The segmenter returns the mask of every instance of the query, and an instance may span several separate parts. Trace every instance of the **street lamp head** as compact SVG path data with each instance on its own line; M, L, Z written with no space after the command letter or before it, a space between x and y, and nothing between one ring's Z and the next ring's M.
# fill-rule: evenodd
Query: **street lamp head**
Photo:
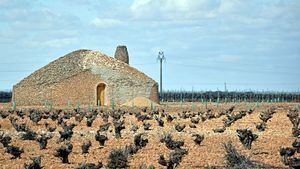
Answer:
M156 59L161 60L165 60L164 52L163 51L159 51L158 56L158 58Z
M163 51L159 51L159 56L163 56L164 54L164 52Z

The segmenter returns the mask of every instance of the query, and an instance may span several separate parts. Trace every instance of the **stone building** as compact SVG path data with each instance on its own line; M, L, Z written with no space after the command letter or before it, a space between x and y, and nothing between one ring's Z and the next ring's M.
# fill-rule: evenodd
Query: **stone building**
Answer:
M113 101L113 104L120 105L138 96L145 97L157 103L159 102L158 85L154 80L129 65L129 59L126 46L118 46L115 55L115 59L97 51L87 50L78 50L70 53L48 64L25 78L13 87L13 101L22 106L38 106L43 105L47 102L57 106L61 105L74 104L80 103L82 105L111 105Z

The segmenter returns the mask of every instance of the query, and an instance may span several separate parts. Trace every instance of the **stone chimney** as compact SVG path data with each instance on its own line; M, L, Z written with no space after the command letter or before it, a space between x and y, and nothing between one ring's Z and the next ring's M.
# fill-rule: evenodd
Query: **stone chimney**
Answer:
M129 64L129 58L127 48L126 46L120 46L122 45L118 46L117 47L117 48L115 52L115 59L117 59L128 64Z

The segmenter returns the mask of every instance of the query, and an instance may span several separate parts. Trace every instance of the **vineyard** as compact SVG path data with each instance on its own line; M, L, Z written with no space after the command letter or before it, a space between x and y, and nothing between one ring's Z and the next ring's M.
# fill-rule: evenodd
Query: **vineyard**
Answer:
M298 92L288 93L290 92L250 92L252 91L246 92L238 92L232 91L228 92L220 91L207 91L203 92L191 91L164 91L161 96L161 100L169 102L181 102L179 101L188 102L202 102L206 101L213 102L239 102L243 101L252 102L300 102L300 93Z
M300 169L300 0L0 0L0 169Z
M218 105L210 103L206 105L198 102L193 109L189 103L174 104L169 103L153 109L132 107L132 108L113 109L105 107L100 107L96 109L86 109L82 108L70 109L55 109L51 110L45 109L4 109L0 111L0 158L0 167L5 168L102 168L140 168L145 169L152 168L290 168L299 168L300 164L300 140L296 139L300 135L299 120L299 105L294 103L264 103L260 104L250 103L222 103Z
M0 103L6 103L11 101L12 96L12 92L6 92L0 91Z
M228 92L220 91L202 91L204 92L196 91L163 91L160 97L160 101L171 102L300 102L300 92L250 92L252 91L246 92L236 92L232 91ZM12 92L0 92L0 103L10 102L12 97Z

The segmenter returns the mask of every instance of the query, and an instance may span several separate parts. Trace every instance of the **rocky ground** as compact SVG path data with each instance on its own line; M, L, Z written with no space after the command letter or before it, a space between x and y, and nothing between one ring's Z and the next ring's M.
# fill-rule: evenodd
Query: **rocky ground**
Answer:
M121 113L121 117L114 117L110 114L106 122L105 113L95 113L91 116L95 118L90 128L86 125L89 114L82 110L83 118L81 122L75 119L76 113L70 110L64 110L64 112L70 112L70 119L62 118L66 125L75 124L70 142L73 148L68 158L70 162L64 164L60 158L55 156L57 149L69 141L59 141L61 136L59 131L63 131L63 125L59 125L57 119L53 120L44 114L45 110L40 113L45 115L35 124L29 117L29 111L23 110L25 114L23 118L12 112L6 117L0 117L0 134L4 133L12 138L10 145L19 147L24 150L20 158L12 159L12 155L6 152L6 147L0 144L0 168L24 168L24 163L30 164L33 161L29 158L41 156L41 165L45 168L76 168L82 163L94 163L101 162L104 168L109 168L111 161L109 157L112 150L120 149L124 149L126 145L133 145L135 136L143 132L143 138L149 140L147 144L138 149L138 151L127 156L127 163L129 168L136 168L153 166L156 168L167 168L159 163L159 159L162 154L168 160L173 150L167 148L166 144L159 141L167 134L171 134L176 141L184 141L184 145L179 148L188 151L180 159L175 168L203 168L207 167L228 168L228 162L225 158L225 150L223 144L231 141L236 149L251 160L263 165L267 168L289 168L282 161L279 151L281 147L291 147L296 138L292 134L293 125L287 116L289 110L297 108L299 104L289 103L266 103L262 104L250 103L236 103L212 104L205 105L201 103L169 103L163 104L161 108L156 107L158 114L153 113L149 108L146 111L139 108L133 108L127 109L125 113ZM17 124L25 124L32 130L37 133L37 137L44 133L49 133L53 136L48 141L46 149L40 150L39 143L35 140L21 140L22 132L17 132L11 122L13 116L16 120ZM259 137L252 143L251 149L248 149L242 144L237 135L237 129L249 129ZM94 139L100 126L108 123L112 124L104 134L108 139L103 146L100 146L98 141ZM236 115L241 114L244 110L246 115L234 121L231 125L226 127L224 133L217 133L212 130L216 129L221 129L224 125L224 119L228 119L228 115ZM256 126L261 120L261 113L270 110L275 111L267 121L265 131L259 131ZM121 138L116 138L114 121L123 121L125 128L121 130ZM91 141L91 146L88 154L82 154L82 144L89 140ZM204 140L200 144L196 144L194 140L193 134L199 134L204 136ZM157 118L163 120L164 126L159 126ZM137 119L144 117L149 116L151 119L142 121ZM176 126L185 126L185 128L181 131L176 130ZM49 127L56 127L56 131L48 132ZM175 118L170 122L168 122L168 114ZM144 123L149 123L149 129L145 130ZM134 126L139 128L135 131L131 131ZM2 114L8 112L2 109ZM103 112L109 112L109 110L103 109ZM196 123L198 117L200 123ZM229 110L234 106L233 111ZM254 110L250 114L249 110ZM295 157L299 157L296 153Z

